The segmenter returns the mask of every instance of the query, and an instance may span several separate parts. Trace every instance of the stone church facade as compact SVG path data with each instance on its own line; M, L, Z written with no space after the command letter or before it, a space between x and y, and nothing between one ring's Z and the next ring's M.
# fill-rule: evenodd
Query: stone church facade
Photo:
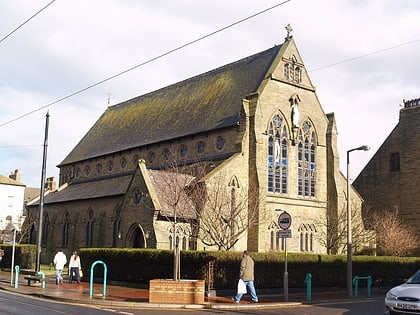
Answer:
M398 123L378 150L356 179L353 184L363 197L365 201L364 208L367 211L378 212L395 211L401 218L403 224L417 232L417 238L420 238L420 196L418 192L418 188L420 183L420 127L420 97L419 99L407 100L403 101L403 106L400 110Z
M173 248L176 240L182 249L221 249L216 246L207 245L197 236L203 222L192 209L179 210L167 198L172 192L167 190L176 185L162 185L174 172L175 164L178 179L197 164L204 165L205 173L188 173L188 186L192 183L205 185L208 191L214 190L216 178L225 178L224 188L231 192L231 204L239 202L238 193L245 207L247 227L235 240L230 250L247 250L260 252L288 250L294 252L327 253L326 238L335 239L328 234L340 232L330 228L346 207L346 179L340 171L337 144L337 129L333 113L325 114L292 36L288 35L283 44L202 74L108 108L87 133L60 164L59 189L48 192L44 199L42 235L42 255L51 256L58 246L69 251L79 247L142 247L168 249ZM277 219L284 210L292 216L291 238L278 238L277 233L281 230ZM28 224L32 224L30 241L34 243L36 239L39 201L28 206ZM352 202L358 216L362 200L356 191L351 187ZM338 241L332 247L332 252L342 252L346 242ZM215 212L206 204L203 209Z

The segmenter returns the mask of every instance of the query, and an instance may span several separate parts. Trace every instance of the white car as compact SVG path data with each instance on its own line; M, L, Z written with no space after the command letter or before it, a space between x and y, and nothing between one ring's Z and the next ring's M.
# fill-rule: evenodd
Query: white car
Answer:
M391 289L387 293L385 299L385 305L391 315L406 314L416 315L420 315L420 269L415 274L402 284Z

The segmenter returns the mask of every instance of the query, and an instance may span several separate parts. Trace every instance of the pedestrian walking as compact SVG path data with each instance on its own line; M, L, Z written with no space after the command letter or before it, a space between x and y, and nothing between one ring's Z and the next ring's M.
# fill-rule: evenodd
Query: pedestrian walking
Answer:
M80 282L81 274L80 276L81 269L81 265L80 256L79 256L77 251L74 251L69 261L69 283L71 284L73 281L74 279L77 283L81 283Z
M240 266L240 278L245 284L248 291L251 296L251 303L258 303L258 298L254 285L254 261L249 255L247 250L243 251L243 255ZM233 299L235 303L239 303L244 293L238 291L236 295Z
M55 255L53 261L55 267L56 279L56 284L62 284L63 281L62 272L67 262L67 258L63 251L60 248L57 253Z

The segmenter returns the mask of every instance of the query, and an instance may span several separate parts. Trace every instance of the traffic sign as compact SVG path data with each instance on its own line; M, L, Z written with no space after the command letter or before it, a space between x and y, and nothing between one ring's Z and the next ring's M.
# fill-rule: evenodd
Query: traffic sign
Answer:
M286 230L290 228L292 220L290 214L287 212L285 211L281 213L278 219L278 222L279 226L282 230Z
M278 237L281 238L291 238L292 236L291 230L289 229L287 230L282 230L278 231Z

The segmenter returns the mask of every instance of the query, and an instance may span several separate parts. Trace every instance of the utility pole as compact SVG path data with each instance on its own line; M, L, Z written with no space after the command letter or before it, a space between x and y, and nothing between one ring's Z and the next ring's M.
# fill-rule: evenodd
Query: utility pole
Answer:
M39 218L38 231L36 261L36 266L35 270L37 273L40 272L40 264L41 244L42 240L43 222L43 214L44 198L45 188L46 166L47 152L48 142L48 138L49 116L49 111L46 115L45 132L44 142L43 159L41 177L40 199L39 210Z

